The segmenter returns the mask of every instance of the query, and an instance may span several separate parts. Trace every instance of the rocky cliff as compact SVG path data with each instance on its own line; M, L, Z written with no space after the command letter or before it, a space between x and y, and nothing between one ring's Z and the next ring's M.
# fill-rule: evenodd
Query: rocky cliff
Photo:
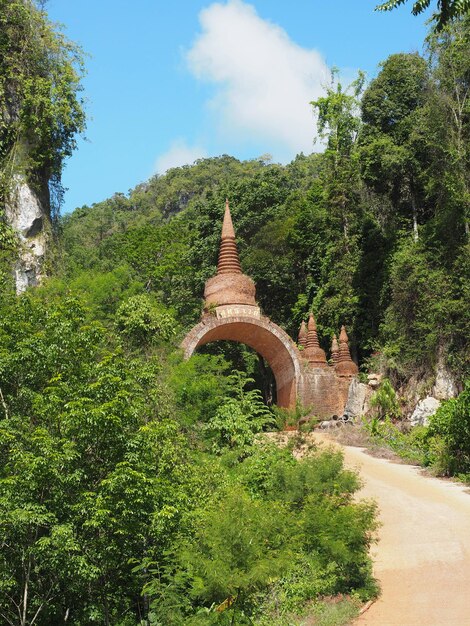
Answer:
M48 193L39 194L28 184L23 176L17 174L12 184L8 199L5 205L5 216L8 223L16 233L20 242L17 259L14 265L15 284L17 293L23 292L27 287L37 285L40 281L44 271L44 261L48 240L50 236L50 216Z

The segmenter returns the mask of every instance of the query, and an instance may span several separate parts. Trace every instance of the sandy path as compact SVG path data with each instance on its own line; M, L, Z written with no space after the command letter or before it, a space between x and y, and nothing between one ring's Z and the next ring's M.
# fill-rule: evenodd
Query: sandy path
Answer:
M470 626L470 497L463 486L421 475L418 468L374 458L357 448L344 447L346 466L358 468L365 484L359 495L366 498L373 498L378 502L382 526L379 532L379 542L373 546L374 572L382 587L382 596L355 623L362 626Z

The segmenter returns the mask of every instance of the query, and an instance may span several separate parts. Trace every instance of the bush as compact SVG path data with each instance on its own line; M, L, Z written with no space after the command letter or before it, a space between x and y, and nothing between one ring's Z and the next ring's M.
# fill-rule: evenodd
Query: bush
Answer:
M118 328L122 333L126 337L135 345L146 345L163 341L168 341L174 337L176 333L176 323L174 317L161 305L155 302L153 298L146 294L140 294L129 298L117 309L116 322Z
M256 434L263 430L266 426L274 423L273 415L262 400L260 391L256 389L249 391L245 389L246 385L255 381L241 372L235 371L229 378L230 385L234 396L226 399L206 425L205 429L212 440L214 451L219 452L225 449L237 450L243 456L252 445Z
M167 571L160 569L145 588L150 597L155 618L152 624L170 626L195 626L211 624L292 624L287 617L292 613L298 614L311 610L311 603L323 595L352 594L359 598L368 598L376 593L368 551L375 526L375 507L369 503L355 503L353 495L360 485L355 473L344 470L341 453L329 451L315 451L312 457L297 461L287 449L260 443L242 462L225 470L225 478L220 478L220 489L191 515L190 529L169 554Z
M470 473L470 381L468 381L463 392L456 398L445 401L431 418L429 427L430 445L434 450L435 461L443 473L451 475Z
M395 392L389 380L388 379L384 379L377 390L372 394L370 401L370 406L375 409L375 412L379 418L389 417L393 419L399 418L401 413L397 397Z

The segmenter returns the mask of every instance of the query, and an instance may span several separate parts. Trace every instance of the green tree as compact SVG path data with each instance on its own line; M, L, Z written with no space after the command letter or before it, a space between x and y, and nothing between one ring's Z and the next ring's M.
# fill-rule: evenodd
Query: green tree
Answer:
M439 233L436 238L442 237L445 246L442 262L455 258L455 252L465 239L469 239L470 201L470 64L470 16L466 16L436 33L429 36L427 42L427 49L432 70L432 80L428 111L429 139L433 156L429 186L429 191L436 206L436 223Z
M191 581L189 591L192 597L200 602L221 604L225 600L229 600L230 611L233 615L232 623L244 623L235 620L236 614L251 604L253 593L264 589L278 579L289 567L296 550L295 531L284 508L277 503L253 500L239 488L233 487L224 494L224 501L222 506L218 503L200 514L194 539L184 547L180 558L183 566L189 571Z
M375 411L378 418L383 419L387 418L396 419L400 417L401 413L398 400L396 393L388 379L384 379L381 383L379 387L370 398L370 405Z
M447 23L454 19L466 14L470 11L470 4L469 0L437 0L437 11L433 14L432 18L435 23L436 32L442 30ZM375 10L382 11L391 11L409 0L389 0L377 6ZM431 6L431 0L418 0L413 2L412 15L419 15Z
M0 5L0 179L2 195L7 191L15 173L24 174L48 202L48 182L54 192L54 198L61 200L60 177L64 160L71 154L76 144L76 134L83 131L85 123L83 104L80 95L83 64L81 50L69 41L48 20L44 11L32 0L1 0Z
M327 188L327 199L330 207L334 212L341 225L345 240L349 239L350 208L357 202L353 195L357 190L357 171L354 158L354 148L361 123L359 115L359 97L363 88L365 77L360 71L357 79L345 90L337 79L337 70L332 70L331 83L326 89L326 96L321 97L311 103L317 113L317 125L320 138L326 142L325 157L328 169Z
M215 414L207 423L206 430L213 440L213 444L216 451L221 451L225 449L235 449L240 456L245 456L254 442L255 435L261 431L267 426L274 423L273 415L263 401L261 397L261 393L257 388L250 391L245 389L246 385L254 380L248 377L241 372L233 372L229 378L229 382L233 396L228 398L220 405Z
M120 305L116 313L116 320L117 326L124 336L134 344L140 347L153 343L168 341L174 337L176 333L176 321L170 312L156 302L153 298L146 294L141 294L131 297Z
M361 105L363 124L359 141L360 149L360 164L364 180L374 191L387 199L393 211L411 221L414 240L419 236L418 225L425 211L425 194L427 158L422 127L423 112L428 90L429 79L427 65L424 59L417 54L397 54L390 57L383 63L380 73L370 84L364 94Z
M320 260L321 268L317 288L312 294L313 303L309 303L317 313L324 336L331 336L342 323L347 324L354 338L354 326L358 312L358 300L354 287L354 278L360 262L360 226L363 210L361 191L361 182L357 165L357 140L361 125L359 113L359 97L363 89L364 75L360 72L357 79L345 90L337 79L336 71L332 71L331 85L327 87L326 95L311 103L318 115L317 123L319 135L326 143L320 179L321 184L312 190L312 200L321 205L325 223L325 239ZM310 223L309 228L314 229L316 224Z
M187 445L174 420L170 418L169 396L159 384L160 365L149 358L145 363L112 351L104 328L97 324L89 324L80 303L69 297L58 304L40 298L41 290L4 307L0 328L0 382L1 394L0 421L0 526L2 530L0 549L0 612L8 624L56 624L71 619L77 624L129 624L127 616L145 611L141 576L132 572L131 559L160 559L180 527L181 515L198 501L198 479L187 470ZM182 485L189 479L193 487Z
M444 443L446 453L440 453L441 470L447 474L454 475L459 473L469 475L470 470L470 383L467 382L465 388L457 398L445 401L431 418L428 435L431 439L431 446L436 447L436 440Z

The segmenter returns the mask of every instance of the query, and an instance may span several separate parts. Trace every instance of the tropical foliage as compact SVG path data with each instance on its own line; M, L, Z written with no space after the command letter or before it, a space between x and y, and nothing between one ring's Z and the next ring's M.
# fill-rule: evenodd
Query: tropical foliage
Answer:
M206 348L185 363L178 347L185 331L199 318L204 281L214 273L225 196L230 198L242 264L257 284L257 297L264 311L294 336L305 314L313 305L325 349L342 322L348 326L353 354L363 364L374 358L390 378L376 394L376 434L391 428L401 412L393 387L414 377L424 385L434 378L436 361L443 358L461 389L468 374L466 343L469 324L469 61L470 21L465 17L431 35L425 56L400 54L389 57L367 87L361 74L349 88L342 87L334 73L324 96L313 102L326 150L322 154L300 155L285 167L263 158L243 162L226 155L174 169L91 207L82 207L58 221L55 257L44 285L17 297L1 284L0 297L0 618L5 624L26 626L87 625L299 624L304 614L322 614L321 597L340 595L362 601L377 593L367 552L376 526L374 504L355 500L359 478L343 468L341 454L315 448L302 461L268 441L261 431L274 428L274 414L268 404L275 400L275 385L266 363L246 348L225 343ZM80 56L30 0L0 0L0 169L5 183L18 164L31 184L59 183L62 164L84 123L80 98ZM468 473L468 388L459 398L442 405L428 430L414 431L414 448L450 473ZM3 221L0 230L0 267L6 277L16 254L14 234ZM338 610L349 620L355 604L346 600Z

